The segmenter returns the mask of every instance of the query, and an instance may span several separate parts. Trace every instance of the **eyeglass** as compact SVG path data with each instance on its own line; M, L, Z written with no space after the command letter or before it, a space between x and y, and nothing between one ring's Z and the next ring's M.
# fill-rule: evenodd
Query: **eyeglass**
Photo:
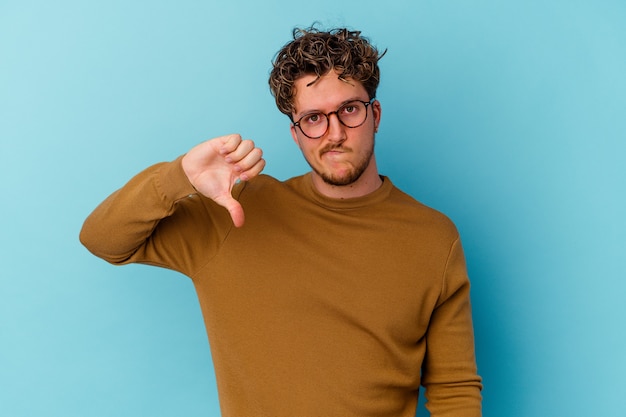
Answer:
M290 117L294 127L299 127L302 133L310 139L318 139L325 135L329 128L329 119L330 115L335 114L340 123L349 128L355 128L364 124L367 118L367 108L376 98L372 98L369 102L359 100L355 100L345 103L335 111L329 113L313 112L306 114L297 121Z

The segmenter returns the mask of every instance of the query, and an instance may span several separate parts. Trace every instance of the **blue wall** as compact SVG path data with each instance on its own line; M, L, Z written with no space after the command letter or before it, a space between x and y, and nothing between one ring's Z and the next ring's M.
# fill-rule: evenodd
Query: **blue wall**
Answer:
M626 240L626 3L620 0L488 1L317 1L312 3L241 1L74 1L0 0L0 414L4 416L199 416L219 414L206 336L191 281L172 272L142 266L112 267L86 253L76 239L83 220L101 199L146 165L172 159L206 138L233 132L255 139L267 154L267 172L284 179L307 169L289 135L288 120L275 109L266 81L272 56L290 37L291 28L318 20L327 26L346 25L362 30L389 53L381 62L383 77L379 93L384 116L377 142L381 171L418 199L445 212L457 223L463 238L471 277L479 367L484 380L484 416L626 416L626 324Z

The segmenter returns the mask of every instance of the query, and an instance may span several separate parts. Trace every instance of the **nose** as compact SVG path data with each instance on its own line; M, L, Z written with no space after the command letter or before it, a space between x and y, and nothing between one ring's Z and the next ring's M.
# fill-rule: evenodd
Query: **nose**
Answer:
M345 127L340 121L335 111L328 115L328 130L326 136L327 140L338 143L344 142L346 138L345 131Z

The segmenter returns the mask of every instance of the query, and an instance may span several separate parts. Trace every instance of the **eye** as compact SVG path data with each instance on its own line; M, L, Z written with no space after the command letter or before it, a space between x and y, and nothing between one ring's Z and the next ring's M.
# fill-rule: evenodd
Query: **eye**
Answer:
M323 115L320 113L312 113L307 115L306 115L301 119L301 123L304 123L309 125L313 125L321 123L323 120Z
M340 108L339 112L343 115L348 116L353 116L359 113L360 109L361 110L358 102L352 102L346 104Z

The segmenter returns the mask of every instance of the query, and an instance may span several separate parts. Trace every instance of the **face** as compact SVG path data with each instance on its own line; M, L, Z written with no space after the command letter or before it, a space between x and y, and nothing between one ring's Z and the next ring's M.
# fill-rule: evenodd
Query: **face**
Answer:
M379 101L374 101L366 110L368 114L364 124L355 128L349 128L343 125L334 114L329 117L328 130L323 136L317 139L311 139L304 135L298 127L291 126L292 137L300 148L305 158L313 170L313 179L318 188L330 187L359 186L376 183L380 180L374 158L374 138L380 119L381 111ZM295 110L292 116L296 122L304 115L313 112L331 113L335 111L344 104L353 100L369 101L368 95L361 83L348 79L347 82L339 79L337 73L333 71L320 78L312 84L308 85L316 79L316 75L305 75L295 82L296 93L294 101Z

